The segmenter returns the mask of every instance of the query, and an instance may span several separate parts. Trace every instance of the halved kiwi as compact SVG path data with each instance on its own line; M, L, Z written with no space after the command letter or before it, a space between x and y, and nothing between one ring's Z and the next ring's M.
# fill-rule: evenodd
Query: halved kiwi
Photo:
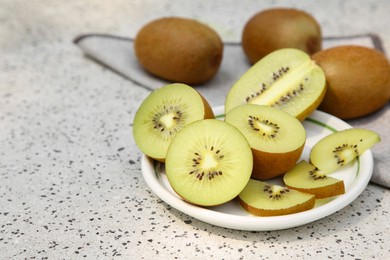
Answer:
M303 126L299 120L284 111L272 107L259 105L247 104L233 108L226 114L225 121L231 124L239 129L247 139L252 149L254 161L252 177L256 179L267 179L279 176L294 167L301 155L306 141L306 132Z
M316 167L326 173L330 173L354 160L358 156L370 148L381 140L379 135L375 132L367 129L353 128L333 133L323 138L314 145L310 153L310 162Z
M242 207L249 212L255 215L264 216L272 216L292 214L308 210L313 208L315 204L315 196L311 194L305 193L277 185L271 184L262 181L250 179L243 191L239 195L239 201Z
M133 133L136 144L142 152L150 157L160 161L164 161L169 144L175 135L186 125L195 121L207 118L214 118L213 111L208 103L196 90L189 86L184 84L174 83L162 87L152 92L142 103L136 113L133 124Z
M250 104L265 105L278 108L301 120L305 119L308 115L318 107L325 95L326 91L326 82L323 70L311 59L309 55L302 51L297 49L286 48L275 51L269 54L255 64L234 84L228 93L225 103L225 113L233 108L240 105L249 103Z
M207 119L194 122L184 127L175 137L172 141L167 152L166 163L166 172L168 180L173 189L185 200L193 204L204 206L209 206L222 204L236 197L243 189L247 183L251 175L253 162L251 150L247 141L243 135L237 129L231 125L222 121L214 119Z
M337 196L345 193L345 189L343 180L340 180L327 175L323 172L317 168L306 161L302 160L295 167L289 171L283 176L283 180L286 186L290 188L315 195L316 199L320 199Z

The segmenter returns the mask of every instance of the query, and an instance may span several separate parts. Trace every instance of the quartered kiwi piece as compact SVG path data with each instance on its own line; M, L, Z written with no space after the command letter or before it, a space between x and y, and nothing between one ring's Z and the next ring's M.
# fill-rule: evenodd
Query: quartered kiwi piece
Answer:
M379 135L375 132L367 129L353 128L329 134L314 145L310 153L310 162L317 168L326 173L330 173L347 164L363 153L365 151L369 149L381 140Z
M311 194L305 193L277 185L271 184L261 181L251 179L243 190L239 195L239 201L243 208L254 215L263 216L274 216L291 214L308 210L313 208L315 204L315 196Z
M272 107L259 105L247 104L233 108L226 114L225 121L231 124L239 129L247 139L252 149L254 160L254 164L252 177L256 179L267 179L282 175L287 171L294 167L301 155L306 141L306 132L303 126L299 120L284 111Z
M315 195L316 199L320 199L332 197L346 193L343 180L340 180L329 176L317 168L306 161L302 160L291 170L286 173L283 177L283 181L287 187Z
M249 103L250 104L265 105L278 108L301 120L305 118L318 107L325 95L326 89L326 80L323 70L311 59L309 55L299 49L285 48L273 52L264 57L249 69L232 87L227 96L225 103L225 113L233 108L240 105Z
M164 161L169 144L175 135L186 125L192 122L206 118L215 118L210 106L206 100L195 90L190 86L183 84L176 83L167 85L152 92L142 103L136 113L133 124L133 133L136 144L142 152L150 157L160 161Z
M204 206L210 206L222 204L236 197L243 189L247 183L251 174L253 162L251 150L248 143L243 135L234 127L229 124L219 120L213 119L195 121L183 128L175 137L172 141L167 153L166 162L166 172L168 180L173 189L185 200L193 204Z

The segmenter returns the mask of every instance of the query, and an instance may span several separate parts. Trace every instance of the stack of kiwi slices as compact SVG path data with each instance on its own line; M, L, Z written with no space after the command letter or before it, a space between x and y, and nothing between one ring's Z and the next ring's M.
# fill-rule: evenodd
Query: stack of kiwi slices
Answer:
M187 202L204 207L219 205L237 199L243 208L254 215L269 216L292 214L313 208L316 200L341 195L346 191L343 182L330 176L335 170L348 164L365 151L380 141L379 135L373 131L362 129L350 129L332 134L324 138L312 147L309 162L300 160L306 141L306 131L301 122L318 106L326 91L324 75L322 69L313 63L310 57L302 51L290 48L275 51L266 56L257 63L233 85L226 99L224 120L216 120L207 100L193 88L185 84L175 83L164 86L153 92L143 101L135 115L133 126L133 133L136 144L144 154L165 164L165 169L168 180L174 191ZM275 178L283 181L283 185L276 185Z

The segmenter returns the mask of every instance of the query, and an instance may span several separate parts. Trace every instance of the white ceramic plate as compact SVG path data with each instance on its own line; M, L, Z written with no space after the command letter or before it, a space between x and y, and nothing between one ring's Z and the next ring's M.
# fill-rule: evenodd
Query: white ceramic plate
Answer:
M346 188L346 193L340 196L330 199L317 200L316 205L313 209L303 212L288 215L272 217L264 217L254 216L245 211L240 205L236 199L220 206L206 208L193 205L184 201L174 192L169 183L165 174L164 164L155 161L144 155L142 159L142 170L143 176L147 184L150 188L157 196L168 204L180 211L188 215L205 222L222 227L241 230L262 231L285 229L309 223L315 221L331 214L343 208L357 198L367 185L371 177L373 168L373 159L371 151L369 150L362 154L357 161L345 166L333 174L332 176L343 180ZM301 158L308 160L309 156L310 150L315 143L322 138L336 131L352 127L340 119L319 111L314 111L303 123L307 133L307 141L303 152ZM216 107L214 110L216 117L223 120L223 107ZM281 177L280 179L271 180L276 183L282 183Z

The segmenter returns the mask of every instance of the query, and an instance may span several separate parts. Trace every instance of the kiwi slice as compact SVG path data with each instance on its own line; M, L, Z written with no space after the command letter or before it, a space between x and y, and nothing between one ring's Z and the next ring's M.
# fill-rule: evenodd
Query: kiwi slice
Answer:
M315 204L315 197L314 195L302 192L277 185L267 183L262 181L251 179L238 197L240 203L243 208L254 215L265 216L274 216L291 214L308 210L313 208Z
M184 84L175 83L164 86L152 92L142 103L136 113L133 124L133 135L137 145L142 152L150 157L160 161L164 161L169 144L175 135L186 125L192 122L206 118L215 118L210 106L206 100L193 88Z
M287 171L294 167L301 155L306 141L306 132L303 126L299 120L284 111L272 107L259 105L247 104L233 108L226 114L225 121L233 125L239 129L247 139L252 149L254 160L254 164L252 177L256 179L267 179L282 175Z
M264 57L249 69L232 87L229 91L225 103L225 113L237 106L248 103L250 104L265 105L278 108L301 120L305 118L318 107L325 95L326 89L326 80L323 70L311 60L310 56L301 50L289 48L285 48L273 52Z
M323 172L317 168L306 161L302 160L291 170L286 173L283 177L283 181L287 187L315 195L316 199L320 199L332 197L346 193L345 192L344 181L332 177L327 175Z
M330 173L354 160L354 159L365 151L369 149L381 140L379 135L375 132L367 129L353 128L333 133L323 138L314 145L310 153L310 162L317 168L326 173Z
M213 119L207 119L194 122L184 127L175 137L172 141L167 152L166 163L166 172L168 180L173 189L185 200L193 204L204 206L210 206L222 204L236 197L243 189L247 183L251 174L253 162L251 150L248 143L243 135L236 128L229 124L219 120Z

